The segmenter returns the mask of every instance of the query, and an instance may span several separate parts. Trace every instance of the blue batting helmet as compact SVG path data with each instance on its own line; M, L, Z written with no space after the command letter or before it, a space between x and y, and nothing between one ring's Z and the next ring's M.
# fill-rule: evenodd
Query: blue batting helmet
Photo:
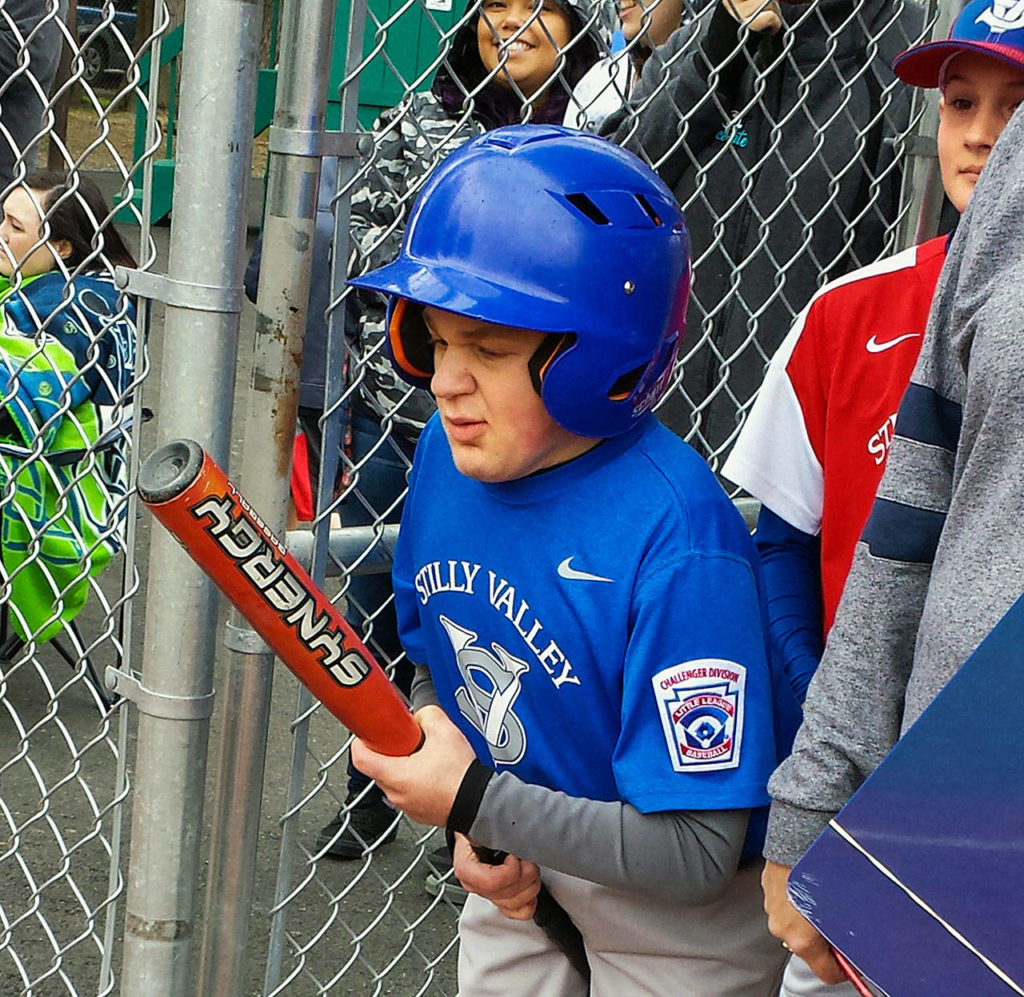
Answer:
M683 327L690 282L690 249L682 213L669 188L638 158L605 139L559 126L518 125L492 130L462 146L435 169L412 206L400 254L393 263L350 282L389 295L388 342L399 375L415 386L428 387L434 369L432 352L419 306L427 305L493 323L548 333L530 363L535 385L549 414L562 427L581 436L604 438L625 432L653 407L667 387Z

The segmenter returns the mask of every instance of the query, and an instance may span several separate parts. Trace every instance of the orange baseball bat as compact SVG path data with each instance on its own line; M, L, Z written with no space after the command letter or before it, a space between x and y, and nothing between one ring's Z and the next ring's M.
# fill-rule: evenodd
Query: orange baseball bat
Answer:
M393 756L411 755L422 744L422 733L405 702L354 630L201 446L190 440L177 440L159 448L142 463L137 481L140 499L311 693L344 725L377 752Z

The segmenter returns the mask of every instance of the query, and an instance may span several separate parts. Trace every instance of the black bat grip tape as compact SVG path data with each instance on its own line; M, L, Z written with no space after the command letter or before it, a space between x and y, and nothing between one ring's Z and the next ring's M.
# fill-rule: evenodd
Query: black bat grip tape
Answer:
M560 949L572 965L585 981L589 982L591 975L589 962L581 933L564 908L555 900L546 887L542 885L536 899L537 904L533 920L548 936L551 941ZM489 865L499 865L503 863L508 853L504 851L474 844L473 849L480 861Z
M563 953L573 967L589 985L591 977L591 971L584 941L581 933L567 912L554 898L543 884L536 899L536 907L533 919L535 923Z
M508 852L474 844L473 847L475 853L481 862L485 864L494 866L501 865L507 856Z

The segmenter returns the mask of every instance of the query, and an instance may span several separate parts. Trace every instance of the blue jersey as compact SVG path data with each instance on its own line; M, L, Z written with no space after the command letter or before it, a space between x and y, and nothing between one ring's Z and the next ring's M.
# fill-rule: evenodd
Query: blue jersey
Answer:
M757 554L741 518L697 453L652 418L563 465L516 481L493 484L468 479L456 470L440 423L435 416L420 437L393 572L401 639L411 660L429 666L440 704L469 738L481 760L528 782L596 801L627 801L642 812L758 807L768 802L765 784L776 763L769 669Z

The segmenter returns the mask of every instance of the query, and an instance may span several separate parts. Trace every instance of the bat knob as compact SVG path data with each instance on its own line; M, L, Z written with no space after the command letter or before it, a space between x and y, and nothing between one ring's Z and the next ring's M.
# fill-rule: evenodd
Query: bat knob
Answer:
M172 500L180 495L198 478L204 462L205 453L202 447L192 440L182 439L165 444L149 455L140 467L137 483L140 498L147 504L157 504Z

